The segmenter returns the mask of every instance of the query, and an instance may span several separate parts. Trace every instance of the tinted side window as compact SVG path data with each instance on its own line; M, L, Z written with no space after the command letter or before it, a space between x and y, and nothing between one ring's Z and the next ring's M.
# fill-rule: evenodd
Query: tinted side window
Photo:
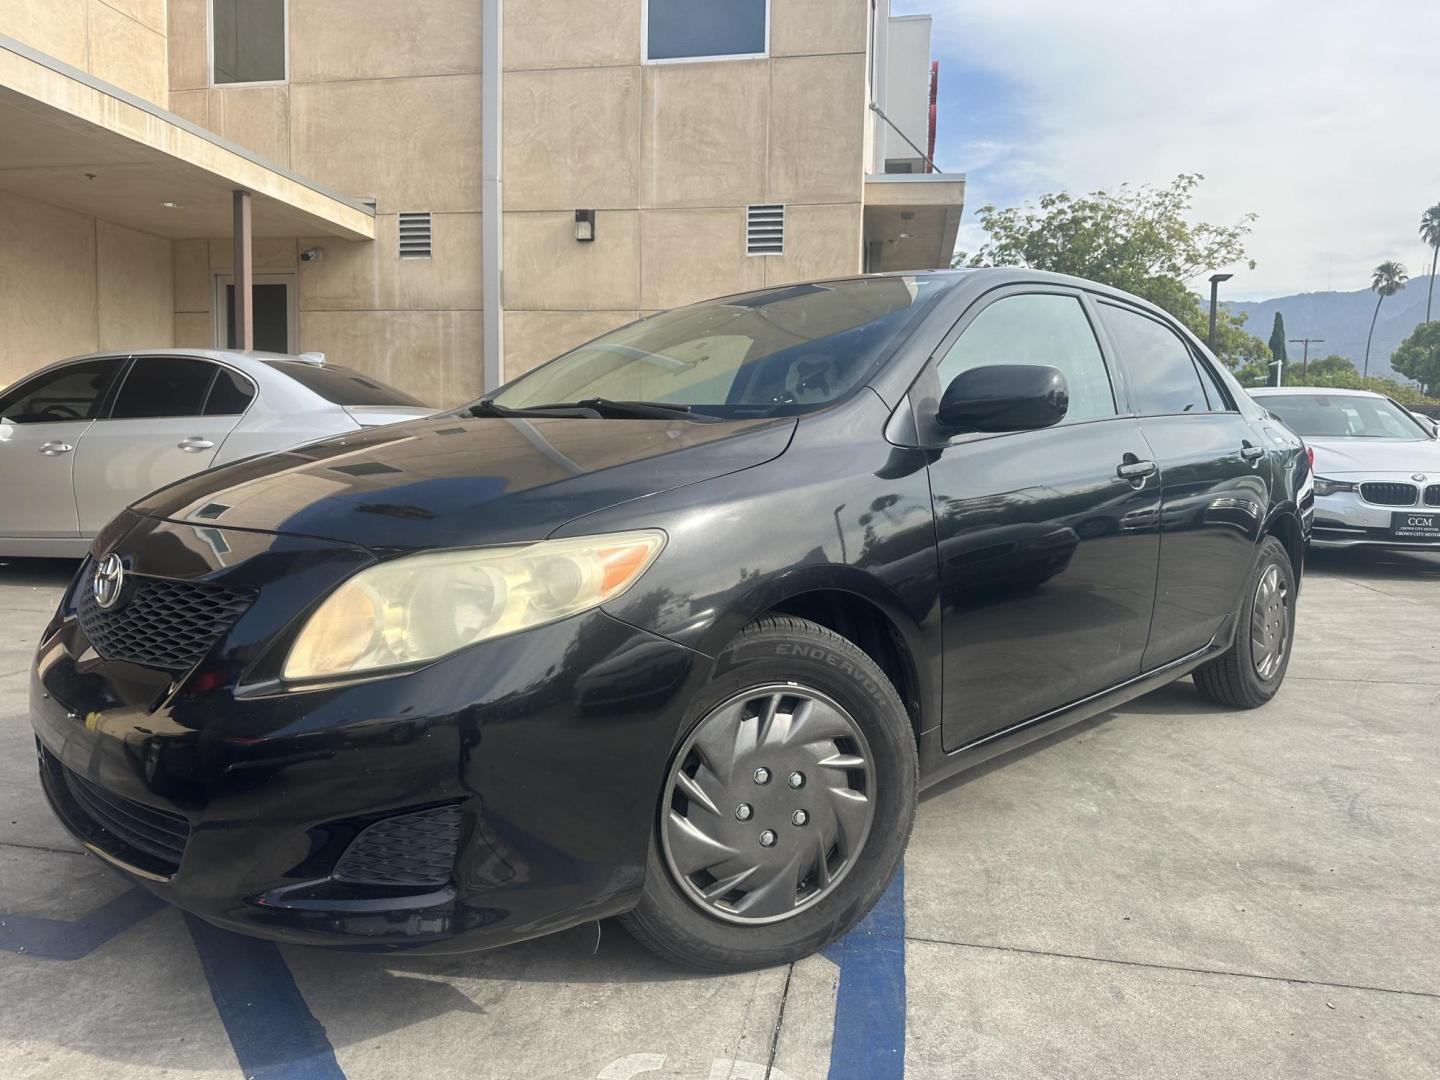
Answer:
M266 361L267 364L328 401L343 406L419 406L424 407L424 403L387 385L353 370L331 365L316 365L298 361Z
M1208 363L1197 357L1194 362L1201 375L1203 386L1211 412L1235 411L1226 394L1217 375L1212 371Z
M1065 375L1071 400L1065 423L1113 416L1116 412L1112 388L1099 346L1080 300L1072 296L1049 294L1007 296L990 304L974 319L940 362L938 371L941 391L960 373L976 367L999 364L1045 365L1057 368Z
M101 359L70 365L23 382L0 397L0 417L15 424L54 422L92 419L122 363L119 359Z
M254 396L255 389L252 383L242 375L225 368L220 368L212 386L204 407L204 415L210 416L223 415L236 415L245 412Z
M186 357L147 357L136 359L118 394L110 419L198 416L202 414L204 403L218 369L214 364Z
M1104 324L1121 355L1132 399L1140 414L1155 415L1209 411L1209 406L1188 346L1175 333L1158 321L1134 311L1101 303L1099 307Z

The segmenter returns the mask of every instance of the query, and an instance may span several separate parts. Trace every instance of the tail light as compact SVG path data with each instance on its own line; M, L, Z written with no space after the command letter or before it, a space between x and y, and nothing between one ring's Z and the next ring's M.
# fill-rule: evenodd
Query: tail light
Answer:
M1310 470L1313 474L1315 463L1315 452L1313 447L1306 445L1306 456Z

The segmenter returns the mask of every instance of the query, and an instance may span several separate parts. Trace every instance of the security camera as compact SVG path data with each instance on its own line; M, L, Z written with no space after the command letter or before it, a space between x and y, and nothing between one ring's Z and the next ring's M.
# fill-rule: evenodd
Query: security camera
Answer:
M312 247L301 252L299 258L303 262L323 261L325 254L324 248L319 247Z

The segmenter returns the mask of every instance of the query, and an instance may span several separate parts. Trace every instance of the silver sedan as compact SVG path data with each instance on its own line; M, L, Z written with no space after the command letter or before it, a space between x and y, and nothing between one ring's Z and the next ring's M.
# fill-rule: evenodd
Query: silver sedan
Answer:
M1301 436L1314 453L1315 511L1311 543L1321 547L1373 546L1440 550L1440 447L1431 424L1385 396L1365 391L1304 387L1251 389L1256 401Z
M213 466L354 430L428 415L434 410L411 397L358 372L324 363L321 354L294 356L214 350L148 350L142 353L98 353L56 363L0 391L0 556L80 556L93 537L119 511L152 490Z

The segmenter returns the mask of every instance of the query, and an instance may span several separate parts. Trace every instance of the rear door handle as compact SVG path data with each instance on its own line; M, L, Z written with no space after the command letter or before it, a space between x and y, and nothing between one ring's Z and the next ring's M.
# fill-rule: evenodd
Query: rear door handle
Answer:
M215 444L213 441L200 437L190 437L180 441L177 445L180 449L187 452L194 453L213 448Z
M40 453L47 456L56 456L70 452L74 449L72 445L61 441L49 441L42 444L39 448Z
M1254 446L1247 440L1242 444L1241 453L1242 458L1248 461L1255 461L1262 457L1265 452L1262 447Z
M1133 481L1145 478L1156 473L1158 469L1156 462L1149 460L1143 460L1135 459L1133 455L1127 455L1127 459L1117 467L1117 474L1122 478Z

